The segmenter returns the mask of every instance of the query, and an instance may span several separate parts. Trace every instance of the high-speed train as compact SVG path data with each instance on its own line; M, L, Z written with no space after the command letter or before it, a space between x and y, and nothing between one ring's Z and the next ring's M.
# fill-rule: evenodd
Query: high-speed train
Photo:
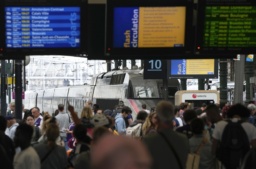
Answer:
M53 113L57 108L57 104L62 104L67 105L67 101L74 106L76 111L80 113L84 106L86 101L92 100L94 104L98 104L100 107L100 109L114 109L121 101L127 106L131 107L133 113L137 113L142 108L142 104L146 104L148 109L155 106L158 101L164 98L163 89L163 80L143 79L143 75L140 70L117 70L104 73L98 75L93 78L90 84L88 84L77 86L67 86L65 87L48 89L36 91L26 91L24 103L24 107L28 109L36 106L40 108L41 112L46 112ZM174 96L176 91L181 90L180 84L177 79L168 79L168 95L170 100L174 102Z

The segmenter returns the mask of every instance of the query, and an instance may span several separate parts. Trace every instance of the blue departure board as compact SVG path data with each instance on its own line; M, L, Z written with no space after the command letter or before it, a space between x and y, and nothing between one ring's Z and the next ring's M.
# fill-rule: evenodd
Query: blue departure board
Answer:
M6 42L6 48L70 48L79 48L81 42L80 29L81 25L80 20L80 7L63 7L59 6L49 7L39 7L24 6L20 7L5 7L5 14Z

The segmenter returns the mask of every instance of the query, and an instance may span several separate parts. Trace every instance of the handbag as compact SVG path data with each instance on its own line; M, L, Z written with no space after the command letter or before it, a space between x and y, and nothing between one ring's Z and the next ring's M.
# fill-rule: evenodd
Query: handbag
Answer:
M196 150L195 152L191 153L188 154L188 157L186 163L186 169L197 169L199 168L200 158L200 151L203 146L207 143L207 140L204 136L200 144Z

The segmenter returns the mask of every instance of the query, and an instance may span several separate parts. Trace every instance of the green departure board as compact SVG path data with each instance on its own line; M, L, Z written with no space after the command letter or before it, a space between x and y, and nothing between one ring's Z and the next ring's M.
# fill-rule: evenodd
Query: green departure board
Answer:
M245 48L256 47L256 6L234 6L205 6L205 17L203 33L203 38L202 45L207 48Z

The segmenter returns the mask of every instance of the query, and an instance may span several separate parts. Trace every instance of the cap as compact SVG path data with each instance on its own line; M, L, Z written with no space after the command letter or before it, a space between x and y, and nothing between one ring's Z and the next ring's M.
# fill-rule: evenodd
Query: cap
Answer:
M104 126L109 124L109 120L107 118L104 114L98 114L94 115L91 121L92 124L96 127Z
M116 113L109 109L106 109L103 113L104 115L112 117L115 117Z
M5 118L6 120L10 120L14 119L14 116L12 115L9 115L5 116Z

